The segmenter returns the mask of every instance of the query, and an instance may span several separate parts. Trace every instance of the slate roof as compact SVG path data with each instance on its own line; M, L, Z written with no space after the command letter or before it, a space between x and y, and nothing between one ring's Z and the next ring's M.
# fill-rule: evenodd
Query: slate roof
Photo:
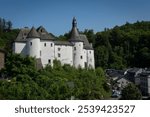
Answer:
M30 31L30 29L28 28L24 28L22 29L21 29L17 36L16 40L14 41L25 42L26 42L27 38L26 40L28 34Z
M55 38L52 34L48 33L43 26L39 26L41 27L37 28L37 31L34 27L34 29L30 29L26 27L26 28L21 29L17 36L16 40L14 41L22 42L26 42L27 40L27 38L32 37L33 38L34 37L38 37L42 40L54 40Z
M32 27L32 28L29 33L28 32L27 38L40 38L40 36L34 27Z
M79 42L79 41L83 42L83 41L80 37L77 27L77 23L75 17L74 17L72 22L72 26L71 35L69 41L75 41Z
M65 45L72 46L74 45L70 42L66 41L54 41L55 45Z
M43 26L39 26L41 27L37 28L37 32L39 33L40 37L42 40L47 39L45 40L50 39L55 39L55 38L52 34L48 33L44 27Z
M93 49L93 48L90 44L86 36L87 35L80 34L80 39L83 40L84 45L84 49Z
M84 49L93 49L93 48L89 43L88 39L87 39L86 35L80 34L79 33L77 27L77 22L74 16L72 23L72 27L71 34L69 41L74 42L83 42L84 44Z

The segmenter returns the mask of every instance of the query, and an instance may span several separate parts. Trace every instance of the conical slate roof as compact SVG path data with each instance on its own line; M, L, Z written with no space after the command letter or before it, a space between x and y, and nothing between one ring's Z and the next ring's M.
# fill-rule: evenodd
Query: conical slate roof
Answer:
M69 41L84 41L80 39L80 37L79 33L77 29L77 22L74 16L72 23L71 37L70 37Z
M34 27L32 27L32 28L28 34L27 38L40 38L40 36Z

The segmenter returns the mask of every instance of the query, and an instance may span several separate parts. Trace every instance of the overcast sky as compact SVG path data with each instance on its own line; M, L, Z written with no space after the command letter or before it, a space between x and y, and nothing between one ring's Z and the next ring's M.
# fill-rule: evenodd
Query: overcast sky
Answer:
M4 18L7 20L11 20L14 28L18 28L29 27L35 26L36 28L41 25L45 27L47 31L52 33L56 35L60 35L65 33L69 31L71 27L72 18L75 16L77 20L79 30L83 31L85 29L94 29L95 32L104 30L104 28L111 28L117 25L121 25L126 23L127 22L133 23L134 22L143 20L146 21L150 21L150 0L0 0L0 17Z

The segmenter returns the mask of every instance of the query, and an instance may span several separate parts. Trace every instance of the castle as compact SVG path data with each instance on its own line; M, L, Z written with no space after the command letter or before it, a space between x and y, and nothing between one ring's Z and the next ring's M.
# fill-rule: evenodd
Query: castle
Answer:
M68 41L59 41L59 39L57 39L51 34L46 31L44 27L40 26L40 27L36 29L33 26L32 29L26 28L21 29L16 39L13 44L13 52L15 53L19 53L25 56L29 55L27 56L35 57L38 62L42 64L42 67L44 67L48 64L52 65L53 67L53 62L55 59L60 61L62 65L63 64L68 64L77 68L79 67L84 68L90 68L94 69L95 68L94 51L92 45L93 44L90 44L86 36L82 34L79 34L77 27L77 22L75 18L73 18L72 24L71 35Z

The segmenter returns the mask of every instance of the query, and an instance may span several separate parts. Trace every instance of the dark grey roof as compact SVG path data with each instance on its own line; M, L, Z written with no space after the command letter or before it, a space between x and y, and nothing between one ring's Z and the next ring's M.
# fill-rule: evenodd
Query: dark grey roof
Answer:
M73 44L67 41L54 41L55 45L64 45L73 46Z
M84 49L93 49L93 48L89 43L88 39L87 39L86 35L80 34L79 33L77 29L77 22L74 16L72 23L72 29L70 34L71 36L69 40L71 42L83 42L84 44Z
M86 35L80 34L80 39L83 40L84 45L84 49L93 49L93 48L89 43L88 39L87 39Z
M37 28L37 31L34 27L34 31L33 29L25 28L21 29L17 36L16 40L14 41L19 42L26 42L27 40L27 38L31 37L29 38L37 37L43 40L54 40L55 38L52 34L47 32L43 26L39 26L41 27Z
M32 27L32 28L28 34L27 38L40 38L40 36L34 27Z
M27 40L28 39L26 39L28 34L30 31L30 29L28 28L25 28L21 29L17 36L16 40L14 41L19 41L23 42Z
M72 23L72 29L70 35L71 35L69 41L79 41L77 42L82 41L84 40L81 40L77 27L77 22L74 16Z
M45 40L49 39L53 39L52 40L56 38L52 35L53 34L48 33L44 27L43 26L39 26L41 27L37 28L37 32L39 33L41 39L47 39Z
M135 73L137 72L142 69L140 68L131 68L126 72Z

